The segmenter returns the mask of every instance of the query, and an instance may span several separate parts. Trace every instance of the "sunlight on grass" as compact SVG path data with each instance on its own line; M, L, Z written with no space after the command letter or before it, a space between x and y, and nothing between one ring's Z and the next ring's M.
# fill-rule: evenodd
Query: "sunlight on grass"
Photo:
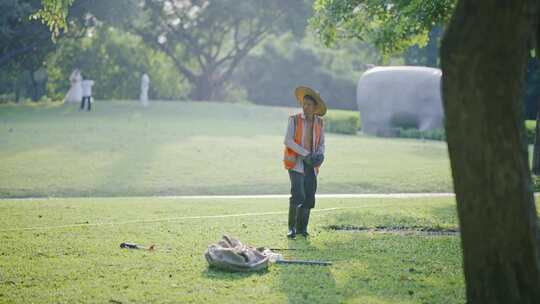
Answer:
M464 303L464 290L459 237L453 236L435 236L384 234L361 232L340 232L327 229L328 225L343 224L374 226L396 224L457 225L454 202L451 198L425 199L319 199L310 224L311 239L290 241L285 238L286 227L287 201L274 199L206 200L139 198L74 198L69 199L5 200L0 204L0 240L3 245L0 249L0 302L30 303L69 302L194 302L217 303L231 302L284 303L408 303ZM250 245L297 249L283 252L286 258L331 261L334 265L327 267L292 265L271 265L268 271L253 274L220 272L209 268L202 255L207 246L218 241L225 232ZM120 249L119 244L128 241L144 245L157 244L154 252ZM194 218L200 216L233 215L255 213L260 215Z
M144 109L134 102L98 102L94 113L79 112L74 105L52 107L0 106L0 197L51 196L131 196L201 194L283 194L289 192L288 176L282 165L283 139L288 115L300 109L201 102L154 102L150 108ZM427 192L451 192L452 188L446 146L443 142L397 139L385 139L363 136L327 134L326 160L319 176L319 193Z

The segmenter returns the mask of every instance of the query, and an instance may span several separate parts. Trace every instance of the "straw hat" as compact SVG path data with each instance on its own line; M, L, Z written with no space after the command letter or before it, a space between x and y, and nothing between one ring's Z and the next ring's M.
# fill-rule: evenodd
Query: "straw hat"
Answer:
M325 103L318 92L308 87L304 86L300 86L295 89L295 95L300 105L303 106L304 101L304 97L307 95L311 96L316 102L315 109L314 113L319 116L323 116L326 114L327 108Z

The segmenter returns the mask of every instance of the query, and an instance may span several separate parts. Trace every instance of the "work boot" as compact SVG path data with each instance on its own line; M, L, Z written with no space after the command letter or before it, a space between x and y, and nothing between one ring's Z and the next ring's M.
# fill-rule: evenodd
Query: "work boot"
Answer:
M294 239L296 236L296 206L291 202L290 202L288 218L288 229L287 238L289 238Z
M303 215L302 217L303 212L303 208L301 206L303 205L298 205L296 208L296 232L299 233L302 231L303 225Z
M302 208L301 211L301 219L302 217L301 223L302 225L300 230L298 231L303 235L301 236L308 237L309 235L309 233L307 231L307 227L309 222L310 212L311 209L309 208Z

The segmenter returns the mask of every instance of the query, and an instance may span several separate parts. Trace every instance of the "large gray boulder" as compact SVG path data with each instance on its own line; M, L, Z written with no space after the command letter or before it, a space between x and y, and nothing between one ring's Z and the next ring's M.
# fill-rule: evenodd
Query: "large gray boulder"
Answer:
M374 67L363 73L358 83L357 90L357 102L361 117L362 128L365 133L379 135L387 134L397 127L402 126L415 127L423 131L441 128L443 124L443 113L440 83L442 74L440 69L426 67L408 66L390 66L388 67Z

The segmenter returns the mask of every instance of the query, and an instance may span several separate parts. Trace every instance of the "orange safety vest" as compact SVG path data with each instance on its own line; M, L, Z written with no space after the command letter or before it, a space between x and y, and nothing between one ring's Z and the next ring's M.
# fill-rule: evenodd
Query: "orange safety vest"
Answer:
M298 155L295 151L285 145L284 156L284 165L287 170L294 168L296 164L296 160ZM294 139L295 143L301 145L302 138L303 132L303 127L302 114L301 113L294 115L295 125L295 134ZM323 122L319 117L315 117L314 121L313 130L314 134L313 139L314 137L313 151L317 150L319 146L321 137L321 131ZM318 174L320 165L319 165L315 169Z

